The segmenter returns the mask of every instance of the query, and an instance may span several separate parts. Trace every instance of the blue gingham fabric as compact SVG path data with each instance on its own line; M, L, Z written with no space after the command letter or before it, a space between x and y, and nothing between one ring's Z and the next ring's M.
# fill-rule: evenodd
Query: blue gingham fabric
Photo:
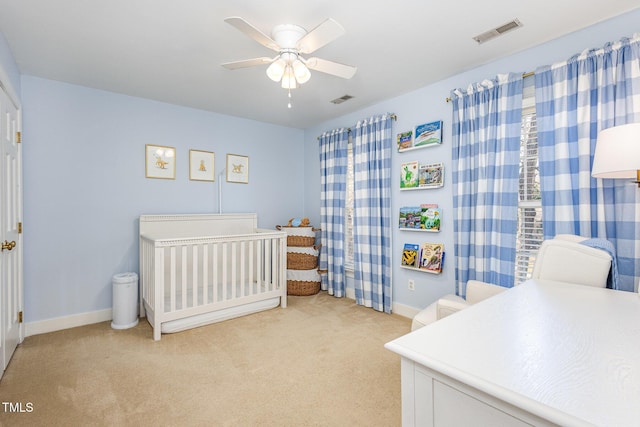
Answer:
M320 208L321 224L321 243L319 263L319 269L327 272L321 275L321 289L337 297L345 297L345 270L344 265L345 253L344 242L345 238L344 229L348 148L348 141L349 133L348 129L337 129L323 134L319 137L320 151L321 185L321 204Z
M356 303L380 311L391 313L392 306L391 241L391 190L392 122L390 115L386 114L380 116L368 118L357 123L353 144L354 164L354 280Z
M619 289L633 291L640 271L640 233L637 210L639 195L638 187L624 179L596 179L591 177L591 169L598 132L613 126L640 121L640 38L635 36L575 56L564 62L538 68L535 73L537 119L544 237L549 238L564 233L607 239L614 245L618 261Z
M607 287L613 289L620 289L619 282L619 276L617 266L617 254L616 256L615 248L611 242L605 239L596 238L587 239L579 242L581 244L590 247L602 250L606 252L610 255L612 260L611 267L607 281Z
M454 236L456 292L460 295L465 296L467 281L473 279L508 287L514 285L517 220L523 80L520 74L513 73L472 85L467 89L454 89L451 93L453 105L452 138L454 222Z

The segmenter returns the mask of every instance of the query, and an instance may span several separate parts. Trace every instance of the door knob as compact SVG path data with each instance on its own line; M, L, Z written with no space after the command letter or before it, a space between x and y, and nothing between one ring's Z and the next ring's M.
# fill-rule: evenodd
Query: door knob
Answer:
M1 251L7 250L11 251L16 245L16 242L14 241L9 242L5 240L2 244Z

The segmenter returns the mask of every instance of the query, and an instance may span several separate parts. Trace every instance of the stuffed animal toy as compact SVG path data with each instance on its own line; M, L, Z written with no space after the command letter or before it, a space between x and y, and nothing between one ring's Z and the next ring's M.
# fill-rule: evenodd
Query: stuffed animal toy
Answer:
M287 226L292 227L302 227L309 226L310 221L309 218L305 217L301 219L299 218L291 218L289 221Z

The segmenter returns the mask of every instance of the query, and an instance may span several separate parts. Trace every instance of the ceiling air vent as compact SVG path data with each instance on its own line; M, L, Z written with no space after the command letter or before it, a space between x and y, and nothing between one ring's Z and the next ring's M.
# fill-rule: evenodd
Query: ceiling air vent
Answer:
M522 27L522 24L517 18L500 26L488 31L474 37L473 38L479 45L512 30Z
M345 95L343 96L330 101L332 103L338 105L336 104L340 104L353 98L353 96L349 95Z

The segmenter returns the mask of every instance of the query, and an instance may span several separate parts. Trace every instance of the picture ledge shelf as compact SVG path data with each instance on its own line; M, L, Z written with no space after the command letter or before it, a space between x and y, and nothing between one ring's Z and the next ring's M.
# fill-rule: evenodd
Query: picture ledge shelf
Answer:
M408 270L417 271L425 273L434 274L440 274L443 272L439 271L434 271L428 270L421 268L405 266L401 265L400 268L406 269Z
M400 191L422 190L433 189L441 188L444 186L442 185L438 185L436 186L430 186L414 187L404 188L400 188Z
M427 145L416 146L408 148L401 149L397 149L399 153L417 150L431 147L440 146L443 144L425 144Z

